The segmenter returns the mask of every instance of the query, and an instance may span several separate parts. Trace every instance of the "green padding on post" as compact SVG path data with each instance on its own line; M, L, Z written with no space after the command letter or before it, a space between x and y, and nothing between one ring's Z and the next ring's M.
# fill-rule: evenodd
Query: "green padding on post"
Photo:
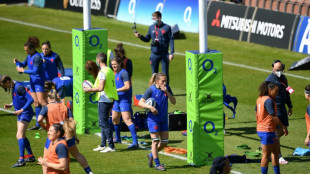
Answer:
M90 60L95 61L97 53L102 52L107 52L107 30L98 28L98 29L85 30L79 29L73 29L72 32L73 64L73 109L74 119L78 122L77 129L78 134L90 133L99 132L97 105L94 94L84 93L82 86L83 80L88 80L94 83L95 79L84 69L86 61Z
M224 155L223 117L223 74L222 53L214 50L207 53L201 54L196 51L186 51L186 82L187 104L187 161L192 164L199 165L212 164L214 158Z

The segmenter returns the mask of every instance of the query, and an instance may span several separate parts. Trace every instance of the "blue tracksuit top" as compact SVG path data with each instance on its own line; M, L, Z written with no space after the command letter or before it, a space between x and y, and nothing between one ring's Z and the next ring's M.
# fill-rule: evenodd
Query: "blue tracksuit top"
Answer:
M145 36L141 35L140 39L145 42L149 42L152 38L152 42L156 37L156 33L159 33L157 34L158 42L159 42L158 46L151 46L151 52L154 54L168 54L168 49L170 44L170 54L174 54L174 40L172 31L170 26L162 22L162 24L158 27L155 25L154 24L150 26L148 32Z
M52 51L49 51L51 52L47 55L45 57L43 53L41 53L42 58L45 60L44 65L45 72L46 78L46 80L50 80L50 81L57 77L58 77L58 68L60 71L61 76L64 76L64 69L63 64L59 56L59 55Z
M22 64L23 68L24 67L28 66L28 70L26 70L23 72L29 74L30 78L30 82L37 83L35 82L39 82L44 83L45 79L45 74L43 65L43 61L41 56L38 52L34 52L36 53L31 56L32 55L28 55Z
M277 84L279 87L279 92L275 99L276 104L278 109L278 111L277 115L281 115L286 113L286 109L285 108L285 113L282 113L282 111L285 107L285 105L286 103L289 108L292 108L292 103L290 97L290 95L288 91L286 91L287 86L288 88L288 83L286 78L285 75L282 74L279 79L274 73L271 73L266 79L265 81L268 81Z
M130 77L129 76L129 72L128 74L127 70L123 69L120 72L116 73L115 74L115 79L116 87L117 89L123 87L125 81L129 81L131 85ZM126 91L119 91L117 92L119 97L119 99L124 99L131 100L132 96L132 85L131 87L130 85L130 89Z
M57 77L53 79L53 83L54 82L56 87L56 91L59 93L60 97L60 98L69 97L73 97L73 79L69 77L65 76L63 77ZM63 90L65 91L62 91Z
M32 108L31 105L33 102L34 101L31 96L27 91L26 93L25 87L21 84L23 83L19 82L15 81L15 84L12 90L12 97L13 105L15 109L15 111L22 109L24 109L24 110L20 116L19 114L19 117L23 115L31 116L32 118L33 113L34 113Z

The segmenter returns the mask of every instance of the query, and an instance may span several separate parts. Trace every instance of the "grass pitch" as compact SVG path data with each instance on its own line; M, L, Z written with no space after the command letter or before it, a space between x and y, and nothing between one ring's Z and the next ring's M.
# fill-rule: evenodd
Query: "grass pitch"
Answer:
M260 145L259 138L256 133L256 126L254 108L258 93L257 89L260 83L267 77L269 73L252 69L235 66L227 63L240 64L271 71L271 63L276 59L280 59L289 67L292 63L305 57L307 55L280 49L211 36L208 39L208 48L223 51L224 69L224 82L227 87L227 93L238 98L237 114L234 120L226 120L225 155L234 154L243 155L245 151L235 148L239 145L247 144L253 149L249 151L255 151ZM23 50L23 45L29 36L38 36L41 42L50 39L52 50L60 55L65 67L72 67L72 53L71 32L72 28L82 28L82 14L73 12L50 9L45 9L23 6L0 6L0 17L23 22L22 24L0 20L0 74L8 74L16 80L29 80L28 75L21 75L16 72L13 58L25 59L26 55ZM87 159L94 173L154 173L158 171L148 168L146 156L148 151L142 149L130 151L126 150L126 145L116 144L117 152L105 154L91 151L100 143L100 138L95 135L79 135L81 142L78 148ZM289 135L281 139L282 154L290 163L286 165L281 165L281 172L285 174L298 173L309 173L310 159L306 157L298 157L290 155L296 147L306 148L303 144L306 133L304 114L308 103L304 98L303 89L310 81L305 79L287 76L290 85L295 89L295 93L291 95L293 106L293 114L290 119ZM16 117L7 113L0 111L0 173L41 173L41 166L34 163L25 165L26 167L12 169L11 167L16 161L19 155L17 142L15 137L16 131ZM185 50L198 50L198 34L192 33L185 33L186 39L175 40L175 51L180 54L176 54L174 59L170 64L171 87L175 94L185 94L185 57L181 54L185 54ZM115 40L149 47L149 43L145 43L134 37L131 28L132 24L118 21L99 16L92 16L92 27L108 28L109 48L113 49L117 44ZM128 57L132 59L134 67L133 80L133 94L141 94L146 90L151 71L147 61L151 50L124 44ZM167 166L167 173L208 173L210 166L195 167L188 165L186 161L166 156L160 154L160 160ZM46 135L43 130L38 131L28 131L27 134L36 157L42 156ZM260 163L246 163L244 164L234 164L231 170L243 173L260 173ZM186 148L186 137L182 136L180 131L170 131L169 146L181 148ZM177 97L177 104L169 106L169 111L177 110L186 111L186 102L185 97ZM73 157L70 164L71 173L85 173ZM0 89L0 106L11 101L10 96ZM309 78L309 71L289 71L285 73L297 75ZM53 31L42 27L25 25L29 23L62 30L66 32ZM143 34L147 33L148 26L137 25L137 30ZM36 132L40 133L41 139L34 139ZM148 131L138 132L139 136L146 135ZM269 172L273 173L271 164L269 164ZM121 135L129 135L127 131ZM149 145L151 140L145 140ZM140 110L134 107L134 111ZM232 114L226 110L226 114ZM34 120L30 125L34 124Z

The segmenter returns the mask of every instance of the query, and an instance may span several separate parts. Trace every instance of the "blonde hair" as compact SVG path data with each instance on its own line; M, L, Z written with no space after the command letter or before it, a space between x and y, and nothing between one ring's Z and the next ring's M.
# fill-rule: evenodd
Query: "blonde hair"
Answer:
M66 140L68 140L72 138L76 135L76 121L72 119L68 119L64 120L64 122L63 127L66 134L65 137L66 135Z
M166 74L162 72L158 72L160 73L154 73L151 77L149 81L149 86L150 86L156 83L156 80L159 80L161 76L162 78L163 76L166 77Z
M59 98L56 90L51 90L48 94L48 98L51 99L55 99L53 100L59 101Z

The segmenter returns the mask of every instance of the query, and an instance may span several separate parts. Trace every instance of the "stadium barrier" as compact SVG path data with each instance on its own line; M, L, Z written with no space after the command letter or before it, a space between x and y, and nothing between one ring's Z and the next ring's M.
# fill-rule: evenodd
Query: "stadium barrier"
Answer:
M116 18L117 11L119 2L121 0L91 0L91 6L90 4L91 9L91 13L94 15L102 15L110 17ZM44 7L47 8L51 8L64 10L68 10L78 12L83 12L83 0L45 0L45 4Z
M295 38L293 46L293 51L299 52L307 54L310 54L310 37L309 39L310 31L310 17L305 16L301 16L299 21L297 29L295 33Z
M209 5L208 16L208 34L237 40L242 41L250 42L281 48L292 50L292 45L294 40L294 36L299 18L299 15L278 12L264 9L225 3L221 2L212 1Z

